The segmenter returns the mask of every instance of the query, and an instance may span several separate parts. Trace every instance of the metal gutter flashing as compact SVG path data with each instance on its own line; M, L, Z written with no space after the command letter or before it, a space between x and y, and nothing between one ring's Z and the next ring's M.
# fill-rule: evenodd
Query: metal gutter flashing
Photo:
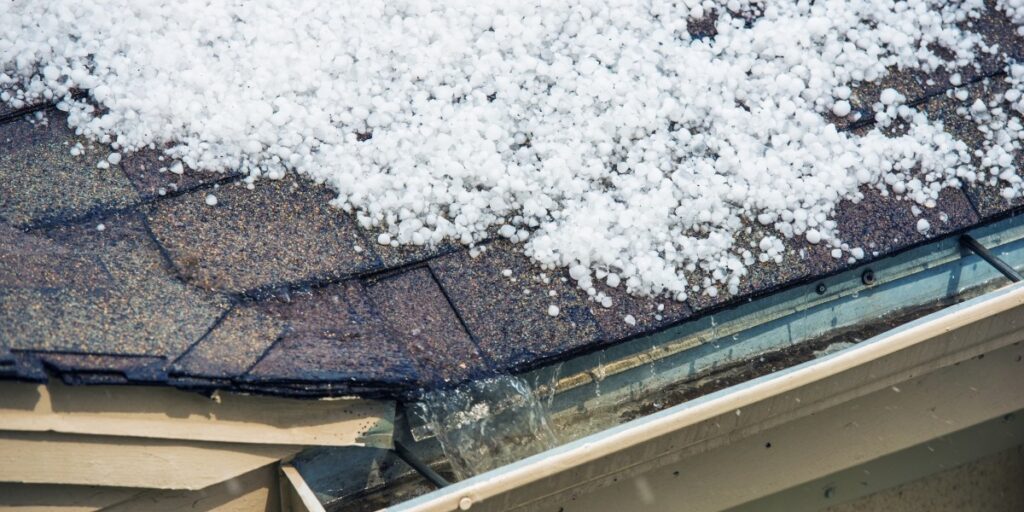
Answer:
M900 399L899 386L919 381L938 371L958 371L959 363L997 353L984 364L995 365L970 378L999 378L1000 400L977 400L961 408L975 416L958 418L949 428L963 427L1024 408L1024 371L1020 361L1020 341L1024 339L1024 283L1017 283L931 314L861 342L845 350L725 389L609 429L463 481L395 506L394 510L416 511L533 509L566 503L651 471L742 442L770 429L800 422L819 413L822 417L868 395ZM928 381L934 393L956 394L942 386L964 385L960 380L947 376ZM733 493L731 507L760 496ZM828 457L827 453L804 453L805 457ZM882 456L864 446L862 455ZM703 507L694 501L692 510L718 509Z

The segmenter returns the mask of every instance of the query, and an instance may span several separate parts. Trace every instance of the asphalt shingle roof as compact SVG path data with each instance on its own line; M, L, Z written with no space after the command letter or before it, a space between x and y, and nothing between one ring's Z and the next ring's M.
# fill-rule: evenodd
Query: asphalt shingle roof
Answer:
M48 108L45 123L5 108L0 119L0 378L42 380L53 374L71 383L155 383L192 389L231 389L300 396L346 395L399 396L498 373L521 370L653 332L746 299L842 270L849 264L831 257L825 247L787 239L784 264L755 263L737 295L694 295L685 302L631 297L601 285L615 304L609 310L588 299L561 271L542 272L508 242L493 241L475 258L466 247L396 248L380 245L347 214L328 205L331 192L304 180L259 181L251 191L237 174L159 172L166 164L156 151L144 151L104 170L94 165L107 152L74 136L61 113ZM944 191L936 207L922 212L933 228L926 236L917 232L913 203L866 188L863 202L842 202L836 213L841 239L866 250L868 261L1016 212L1024 200L1005 201L996 186L981 183ZM976 148L982 136L973 123L955 112L963 103L946 96L948 71L929 76L896 70L877 84L859 84L850 102L865 113L883 87L894 87L953 134ZM1024 41L999 13L970 22L1001 50L963 73L972 101L1001 93L999 78L1004 61L1024 56ZM737 245L753 246L764 233L753 225ZM79 141L86 147L86 157L72 157L70 148ZM870 128L870 120L839 127L855 131ZM549 303L561 308L557 317L546 314ZM204 202L210 192L219 198L214 208Z

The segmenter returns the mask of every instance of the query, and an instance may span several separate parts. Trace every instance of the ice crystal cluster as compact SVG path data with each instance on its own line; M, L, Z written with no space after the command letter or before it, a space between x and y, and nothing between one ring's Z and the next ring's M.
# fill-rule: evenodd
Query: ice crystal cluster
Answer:
M826 245L836 258L862 258L866 249L843 244L832 218L838 201L859 199L862 187L877 187L931 208L941 190L970 179L999 184L1007 198L1022 193L1012 154L1020 147L1023 67L1010 65L1006 97L989 105L980 100L964 112L987 127L981 157L914 108L898 90L882 90L877 103L858 110L851 96L857 85L882 79L890 69L953 70L969 67L980 54L998 52L964 27L985 8L981 0L666 1L662 0L419 0L322 2L318 0L12 0L0 4L0 99L13 106L54 101L80 133L113 147L107 166L143 147L166 148L178 169L243 170L256 180L295 172L334 188L337 206L350 212L384 244L434 244L449 238L468 244L505 236L545 268L567 268L573 280L603 304L609 302L594 289L598 280L637 294L683 297L734 289L755 260L783 262L786 238ZM874 129L856 135L837 129L835 119L851 120L874 114ZM754 247L739 247L736 235L752 226L766 233ZM997 6L1016 22L1024 21L1021 0L1003 0ZM896 136L882 132L896 121L906 127ZM691 33L691 27L714 25L714 34Z

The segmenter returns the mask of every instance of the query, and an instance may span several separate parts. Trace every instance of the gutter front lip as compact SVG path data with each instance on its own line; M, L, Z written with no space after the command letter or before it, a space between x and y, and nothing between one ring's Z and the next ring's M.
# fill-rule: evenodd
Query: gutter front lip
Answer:
M476 503L499 496L506 492L544 479L561 472L637 446L653 438L657 438L697 423L730 413L741 414L744 408L814 383L914 346L986 318L1024 305L1024 283L1016 283L942 310L883 333L842 351L731 387L569 443L394 506L392 510L425 511L467 509ZM967 349L986 340L965 340L960 349ZM939 353L936 358L949 354Z

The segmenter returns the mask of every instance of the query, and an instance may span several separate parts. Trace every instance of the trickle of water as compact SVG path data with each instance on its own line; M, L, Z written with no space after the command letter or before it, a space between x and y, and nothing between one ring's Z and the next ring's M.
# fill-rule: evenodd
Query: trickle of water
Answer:
M549 425L545 408L526 381L518 377L503 376L472 382L458 388L430 393L419 402L411 405L413 411L424 419L433 431L457 478L461 480L557 446L557 439Z
M604 364L605 360L605 355L602 353L598 353L595 367L589 372L594 384L594 397L601 397L601 382L606 378L606 373Z

